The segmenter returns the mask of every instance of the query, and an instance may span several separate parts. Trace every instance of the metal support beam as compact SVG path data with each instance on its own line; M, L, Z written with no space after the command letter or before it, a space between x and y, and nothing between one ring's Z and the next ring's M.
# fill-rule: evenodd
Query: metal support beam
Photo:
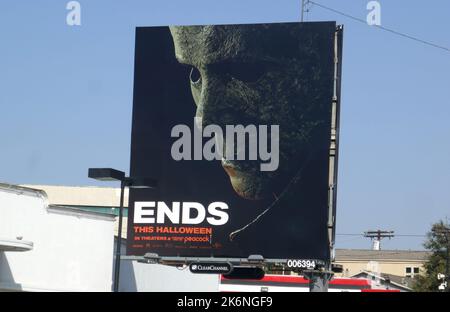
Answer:
M304 22L305 4L305 0L302 0L301 9L301 22Z
M333 277L334 276L334 272L330 271L312 270L308 270L303 272L303 276L307 279L309 280L309 284L310 292L328 292L328 288L329 282Z
M125 181L121 181L120 205L119 210L118 234L118 235L116 243L116 252L114 270L114 284L113 291L115 292L119 292L119 286L121 257L121 253L122 233L123 211L124 201L124 194L126 183Z

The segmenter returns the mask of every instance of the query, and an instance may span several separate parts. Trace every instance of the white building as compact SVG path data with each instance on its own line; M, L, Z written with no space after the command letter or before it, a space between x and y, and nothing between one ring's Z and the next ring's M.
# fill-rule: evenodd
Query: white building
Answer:
M117 233L117 219L120 189L105 187L36 186L32 185L16 186L0 184L0 291L111 291L114 256L114 237ZM145 264L123 259L121 265L119 291L219 291L219 275L194 275L187 269L182 270L172 267L154 264ZM127 209L125 215L122 234L126 239ZM125 192L125 203L128 202L128 192ZM125 254L125 243L121 251Z
M0 291L111 291L113 266L114 216L109 214L84 211L77 209L53 205L49 205L46 193L41 190L4 184L0 184Z

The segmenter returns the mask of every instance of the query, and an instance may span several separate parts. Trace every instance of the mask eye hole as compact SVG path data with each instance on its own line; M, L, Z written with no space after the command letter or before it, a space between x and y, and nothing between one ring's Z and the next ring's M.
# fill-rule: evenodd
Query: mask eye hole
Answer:
M200 84L201 80L201 74L200 72L197 68L193 67L192 68L190 72L190 80L192 84L196 85Z

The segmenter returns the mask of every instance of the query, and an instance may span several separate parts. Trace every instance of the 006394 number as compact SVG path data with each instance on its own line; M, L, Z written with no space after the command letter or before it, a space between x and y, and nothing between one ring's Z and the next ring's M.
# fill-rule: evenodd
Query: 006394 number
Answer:
M316 266L316 262L313 260L288 260L287 262L287 266L290 268L297 268L310 269L314 269Z

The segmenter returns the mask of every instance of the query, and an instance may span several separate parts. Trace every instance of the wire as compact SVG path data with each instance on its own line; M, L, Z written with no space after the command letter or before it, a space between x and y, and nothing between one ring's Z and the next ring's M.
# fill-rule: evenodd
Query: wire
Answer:
M426 237L428 236L423 234L421 235L417 235L419 234L415 235L412 234L408 235L394 235L397 237Z
M354 237L348 238L342 237L344 238L337 238L335 243L337 244L335 245L340 245L346 243L354 242L358 240L363 239L363 237Z
M443 50L447 52L450 52L450 48L439 45L419 38L406 34L400 32L380 25L373 25L373 26L396 35L415 41L435 48ZM367 21L365 20L351 15L337 10L326 6L322 4L318 3L314 1L309 1L309 3L313 4L319 7L332 12L365 24L367 25Z
M428 235L420 234L394 234L394 237L425 237ZM336 234L336 236L359 236L364 237L364 235L363 233L359 234L354 233L354 234L343 233L341 234Z

